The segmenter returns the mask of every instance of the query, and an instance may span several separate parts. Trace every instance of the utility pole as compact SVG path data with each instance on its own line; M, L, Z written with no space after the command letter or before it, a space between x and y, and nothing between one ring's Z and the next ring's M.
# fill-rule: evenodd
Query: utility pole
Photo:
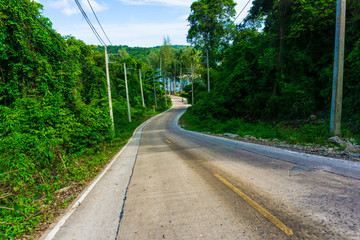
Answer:
M164 87L165 91L165 104L167 107L167 103L166 90L166 80L167 79L163 78ZM162 66L162 60L160 56L160 77L162 74L161 68ZM160 79L161 81L161 76Z
M127 79L127 74L126 63L124 63L124 67L125 81L126 92L127 102L128 114L129 122L131 122L131 113L130 109L129 96L128 88Z
M176 59L174 62L175 69L174 80L173 89L174 87L174 97L176 94Z
M174 82L173 86L174 90L174 97L176 94L176 76L174 76Z
M112 123L112 128L113 132L115 130L114 125L114 121L112 105L111 89L110 82L109 70L108 63L108 59L107 48L108 47L104 46L105 54L106 72L107 82L108 94L109 106L110 116Z
M167 95L166 90L166 78L165 76L164 81L165 95L165 101L167 107L167 97L166 93Z
M194 78L194 74L193 63L191 63L191 70L192 84L192 105L194 105L194 84L193 86Z
M168 77L168 87L169 97L171 94L171 77Z
M139 69L139 73L140 85L141 89L142 103L142 104L145 109L145 105L143 91L142 81L141 74L141 69Z
M155 73L153 76L154 93L154 98L155 104L155 108L157 108L157 98L156 93L155 78Z
M209 54L207 49L207 73L208 87L208 92L210 92L210 79L209 64Z
M341 124L342 104L343 84L344 62L345 35L346 8L346 0L337 0L336 26L335 41L334 67L333 79L332 98L331 107L330 130L331 135L341 135Z

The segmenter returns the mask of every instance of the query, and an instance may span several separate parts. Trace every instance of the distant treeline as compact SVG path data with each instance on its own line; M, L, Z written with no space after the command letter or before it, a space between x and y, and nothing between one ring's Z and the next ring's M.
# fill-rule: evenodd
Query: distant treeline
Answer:
M119 51L126 52L128 55L137 59L142 59L144 62L150 54L150 53L155 51L156 53L161 47L162 46L148 47L130 47L126 45L117 45L113 46L107 46L108 52L111 53L118 53ZM184 49L188 46L182 45L171 45L171 48L178 50L179 49ZM100 52L104 52L104 47L102 46L98 46L98 48Z

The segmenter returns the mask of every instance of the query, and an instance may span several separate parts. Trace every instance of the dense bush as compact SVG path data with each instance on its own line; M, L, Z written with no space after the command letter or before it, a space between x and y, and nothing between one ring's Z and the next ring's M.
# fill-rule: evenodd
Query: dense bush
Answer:
M215 118L222 121L227 118L240 118L249 121L289 121L297 119L306 119L313 115L325 119L329 119L332 90L333 64L336 11L336 0L293 0L267 1L255 0L249 14L241 24L237 25L233 35L231 44L224 49L217 49L222 53L222 58L215 67L218 74L211 76L212 86L211 96L197 92L193 112L203 118ZM360 3L356 0L348 0L347 5L346 40L343 109L343 122L359 134L360 118L360 83L359 79L360 71L360 41ZM202 74L202 81L206 83L206 74Z

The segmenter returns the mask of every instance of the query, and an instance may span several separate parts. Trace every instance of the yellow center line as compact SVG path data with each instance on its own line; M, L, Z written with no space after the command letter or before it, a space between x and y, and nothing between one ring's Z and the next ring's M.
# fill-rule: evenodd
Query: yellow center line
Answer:
M166 139L165 140L166 142L171 143L172 143L170 140Z
M241 191L226 180L217 174L214 174L214 176L232 190L244 200L260 213L265 217L277 227L283 231L283 232L289 236L293 235L293 230L285 226L285 224L283 223L278 219L262 207Z

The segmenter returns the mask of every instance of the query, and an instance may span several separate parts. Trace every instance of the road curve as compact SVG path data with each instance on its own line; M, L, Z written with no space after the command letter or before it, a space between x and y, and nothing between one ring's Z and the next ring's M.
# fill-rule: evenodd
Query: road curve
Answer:
M201 134L181 129L177 124L180 115L186 111L186 105L177 97L173 97L174 106L171 110L141 126L127 145L114 158L104 171L75 202L66 214L40 238L45 240L74 239L98 240L105 239L267 239L360 239L360 164L303 154Z
M248 144L186 131L177 126L177 120L187 107L177 98L173 98L174 106L172 110L148 124L144 129L143 135L133 176L131 181L117 238L122 239L360 239L360 197L359 164L340 161L320 158L261 146ZM245 195L267 211L274 217L292 231L294 235L288 235L230 188L213 175L220 176Z

